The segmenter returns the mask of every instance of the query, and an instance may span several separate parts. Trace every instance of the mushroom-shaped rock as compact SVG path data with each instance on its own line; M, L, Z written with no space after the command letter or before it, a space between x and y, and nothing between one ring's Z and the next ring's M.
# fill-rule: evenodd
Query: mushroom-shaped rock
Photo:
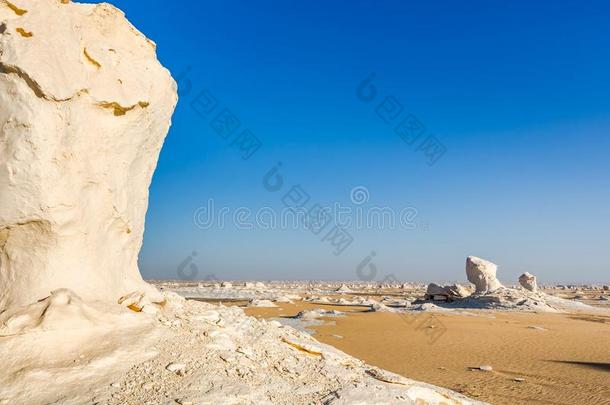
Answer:
M134 292L145 292L154 303L164 298L155 288L143 281L138 268L138 254L142 244L149 186L177 99L176 84L168 71L157 60L154 44L128 22L121 11L107 3L85 4L54 0L19 0L13 8L10 2L0 2L0 310L29 304L49 296L49 292L66 287L86 301L98 300L113 304L121 297Z
M537 292L538 289L537 284L536 277L528 272L524 272L519 278L519 282L524 289L534 292Z
M490 293L498 289L503 287L503 286L496 277L497 265L493 263L477 257L469 256L466 261L466 272L468 280L475 285L476 293Z

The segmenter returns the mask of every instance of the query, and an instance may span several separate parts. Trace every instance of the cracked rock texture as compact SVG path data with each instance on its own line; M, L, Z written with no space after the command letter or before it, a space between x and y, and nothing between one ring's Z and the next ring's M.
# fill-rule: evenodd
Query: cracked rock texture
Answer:
M136 291L146 292L153 300L160 295L140 277L137 258L142 242L150 181L177 101L176 85L170 74L157 60L154 44L128 22L121 11L108 4L80 4L62 0L0 0L0 311L11 306L28 304L48 296L54 289L69 288L85 300L115 301L123 295Z

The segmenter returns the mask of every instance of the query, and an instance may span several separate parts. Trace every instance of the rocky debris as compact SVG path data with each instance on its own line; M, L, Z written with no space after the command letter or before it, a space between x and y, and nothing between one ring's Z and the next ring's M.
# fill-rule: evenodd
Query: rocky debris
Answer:
M314 310L301 311L292 318L297 319L317 319L321 317L341 316L344 315L344 312L333 310L316 309Z
M529 291L533 292L537 292L538 288L537 284L536 277L528 272L524 272L519 278L519 283L520 283L522 287Z
M406 299L396 299L387 297L383 299L380 302L389 307L396 308L401 308L408 307L411 305L411 301Z
M454 297L460 298L464 298L469 296L473 293L470 289L459 284L452 284L454 285L445 286L445 288L448 292L448 293Z
M493 367L489 365L480 365L482 366L470 367L468 368L471 370L478 370L482 371L489 372L493 371Z
M182 363L171 362L164 368L169 371L177 374L178 375L184 375L186 370L186 364Z
M335 290L336 292L341 293L352 293L353 291L347 285L343 284L340 287Z
M370 307L370 312L395 312L398 311L394 308L389 307L382 303L378 302L374 302Z
M148 295L142 292L133 292L120 298L117 303L132 310L133 311L138 312L155 313L159 310L160 306L154 303L152 303Z
M222 283L221 281L220 287L223 288L233 288L233 284L232 283L227 281L223 281Z
M468 280L477 287L475 293L491 293L503 287L499 280L496 277L497 265L493 263L474 256L469 256L466 261L466 272Z
M602 289L605 291L610 291L610 286L608 285L603 285Z
M268 308L274 308L278 306L271 301L269 300L253 299L255 300L250 301L247 306L249 307Z
M0 1L0 152L0 261L0 312L6 308L30 304L48 296L50 291L66 287L86 301L97 300L114 304L119 298L135 291L148 294L150 302L160 302L162 295L142 279L136 262L142 242L149 186L177 99L176 84L168 71L157 61L155 45L129 23L122 12L108 3L86 4L55 0Z
M533 326L528 326L528 329L531 329L539 331L546 331L548 330L544 328L539 326L531 325Z
M357 403L372 403L413 404L417 403L482 404L449 390L418 382L369 365L330 346L318 342L306 334L276 323L260 321L245 316L242 310L236 307L219 307L187 300L183 310L173 314L184 322L180 328L171 330L173 338L161 340L155 346L158 354L151 360L134 365L120 380L120 388L102 388L96 395L110 394L104 402L110 405L130 403L168 403L166 398L175 398L185 403L269 403L290 405L312 403L340 404ZM210 311L217 311L222 319L222 326L199 322L194 319ZM168 367L172 364L185 363L175 359L189 359L188 366L178 368L185 371L183 378L176 378ZM224 343L220 346L216 340L221 336ZM137 316L150 316L144 313Z
M427 288L425 296L425 300L446 301L452 301L455 299L463 298L469 296L471 292L466 288L458 284L455 284L447 286L441 286L434 283L430 283Z
M426 299L434 299L434 296L438 296L447 297L448 293L444 287L439 285L435 283L430 283L427 288L426 293Z

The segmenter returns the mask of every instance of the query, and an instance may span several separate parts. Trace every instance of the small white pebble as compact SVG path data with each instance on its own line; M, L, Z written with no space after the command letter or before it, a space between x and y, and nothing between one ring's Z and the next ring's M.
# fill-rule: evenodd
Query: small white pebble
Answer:
M166 370L176 373L182 373L185 371L186 367L187 366L183 363L179 363L171 362L173 363L169 363L166 367Z

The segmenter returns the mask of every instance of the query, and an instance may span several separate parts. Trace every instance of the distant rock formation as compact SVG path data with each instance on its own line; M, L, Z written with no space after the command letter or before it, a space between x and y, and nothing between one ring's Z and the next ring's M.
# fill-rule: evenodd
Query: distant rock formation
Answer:
M497 265L493 263L474 256L469 256L466 261L466 272L468 280L475 285L476 293L490 293L504 287L496 277Z
M425 296L425 300L447 301L451 301L455 299L464 298L470 295L471 293L468 289L461 285L457 284L450 285L446 286L441 286L434 283L430 283L427 288Z
M524 272L519 278L519 282L523 288L532 292L537 292L538 288L537 284L536 277L528 272Z
M336 292L343 293L351 293L353 292L347 285L343 284L341 284L341 286L335 290Z
M145 292L154 300L163 298L156 290L142 280L137 261L142 242L149 186L177 99L176 84L168 71L158 62L154 44L128 22L121 11L107 3L83 4L57 0L0 0L0 312L7 307L29 304L49 296L53 290L68 288L85 301L98 300L115 303L119 298L135 291Z

